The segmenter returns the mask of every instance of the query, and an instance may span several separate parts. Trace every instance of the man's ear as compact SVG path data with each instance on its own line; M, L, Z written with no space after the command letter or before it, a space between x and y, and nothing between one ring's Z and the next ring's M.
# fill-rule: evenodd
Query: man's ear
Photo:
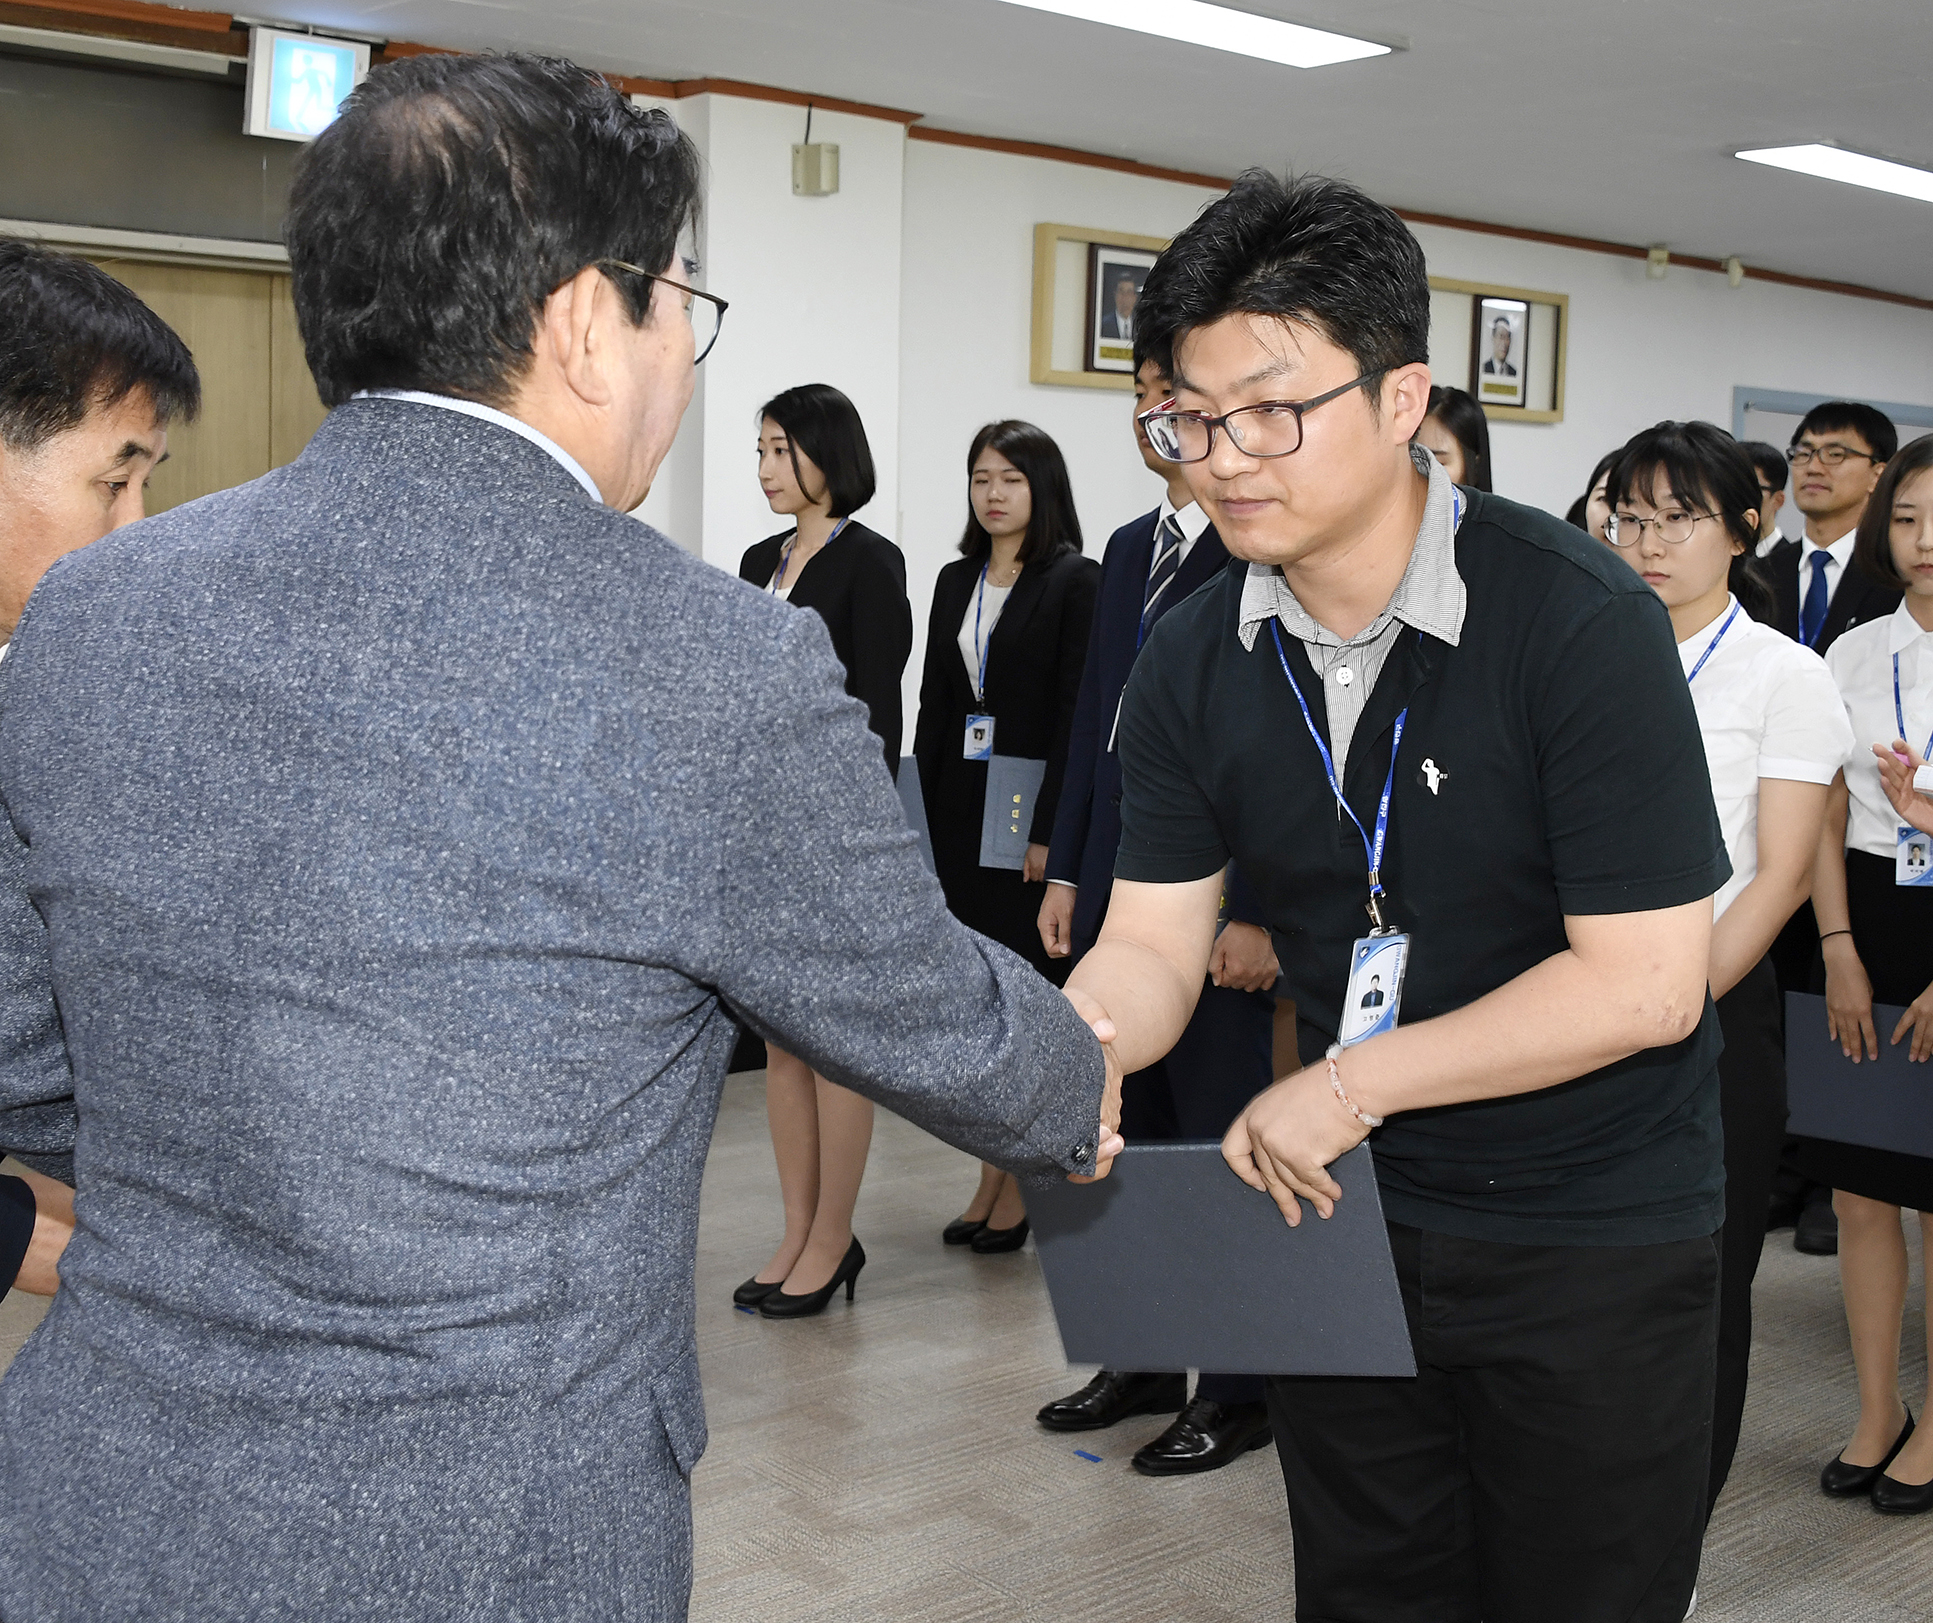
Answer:
M1394 439L1406 442L1413 437L1427 414L1431 377L1427 363L1413 363L1390 372L1384 382L1384 404Z
M609 405L613 394L605 369L610 357L602 330L620 306L615 290L597 268L589 265L551 292L543 311L543 347L550 355L538 355L540 365L547 359L569 391L589 406Z

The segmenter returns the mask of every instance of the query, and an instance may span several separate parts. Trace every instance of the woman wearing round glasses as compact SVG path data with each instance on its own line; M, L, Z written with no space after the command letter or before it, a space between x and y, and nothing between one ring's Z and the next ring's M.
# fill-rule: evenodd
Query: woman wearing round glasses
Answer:
M1841 635L1826 656L1858 741L1834 790L1814 884L1814 900L1826 970L1826 1002L1831 1032L1853 1060L1878 1059L1883 1041L1906 1046L1912 1062L1933 1059L1933 884L1917 855L1928 822L1910 770L1933 753L1933 435L1914 441L1889 460L1858 525L1852 567L1905 594L1891 616L1854 627ZM1923 1241L1933 1251L1933 1157L1817 1139L1800 1139L1796 1162L1804 1174L1834 1189L1841 1279L1860 1398L1859 1420L1850 1442L1822 1471L1821 1488L1833 1496L1869 1495L1876 1509L1898 1514L1933 1512L1933 1433L1920 1435L1900 1392L1900 1340L1909 1261L1900 1223L1902 1207L1919 1211ZM1874 1003L1903 1007L1905 1014L1883 1026L1875 1022ZM1893 758L1882 775L1879 754Z
M1773 593L1755 563L1760 492L1754 465L1732 437L1707 422L1663 422L1631 439L1607 472L1608 540L1661 598L1670 614L1704 741L1714 800L1734 873L1715 898L1709 981L1726 1043L1719 1064L1726 1184L1709 1509L1725 1483L1737 1442L1749 1364L1752 1282L1763 1246L1764 1218L1786 1122L1782 1010L1770 946L1809 892L1832 780L1852 748L1852 732L1824 661L1766 624L1775 612Z

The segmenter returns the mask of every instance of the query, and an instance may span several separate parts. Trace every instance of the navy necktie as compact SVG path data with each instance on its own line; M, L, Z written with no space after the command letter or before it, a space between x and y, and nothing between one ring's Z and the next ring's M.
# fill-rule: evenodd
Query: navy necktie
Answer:
M1162 522L1155 535L1154 552L1146 587L1139 634L1143 641L1167 606L1166 591L1175 578L1181 561L1182 536L1176 517L1171 514Z
M1809 648L1816 644L1828 610L1829 594L1826 576L1826 568L1832 561L1830 553L1822 548L1812 552L1809 560L1812 573L1801 608L1800 621L1801 641Z

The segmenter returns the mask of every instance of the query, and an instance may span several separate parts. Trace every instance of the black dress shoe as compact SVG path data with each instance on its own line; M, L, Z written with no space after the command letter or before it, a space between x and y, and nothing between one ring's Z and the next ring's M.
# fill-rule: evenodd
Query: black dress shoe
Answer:
M1875 1491L1885 1469L1899 1453L1915 1429L1915 1422L1909 1408L1903 1429L1880 1463L1868 1466L1851 1465L1838 1455L1823 1468L1820 1478L1820 1489L1830 1497L1851 1497ZM1908 1492L1922 1492L1895 1484Z
M733 1294L733 1302L738 1306L755 1307L781 1288L782 1282L767 1283L760 1281L754 1276L737 1287Z
M757 1304L760 1314L767 1318L782 1319L812 1316L823 1312L835 1292L844 1285L848 1302L853 1301L856 1278L866 1262L866 1255L855 1235L839 1267L829 1281L817 1291L801 1295L789 1295L780 1288Z
M1798 1195L1775 1192L1769 1199L1765 1232L1769 1233L1782 1229L1794 1227L1805 1209Z
M1829 1199L1807 1202L1796 1223L1793 1243L1796 1251L1811 1255L1835 1255L1838 1251L1838 1227L1836 1215Z
M1126 1418L1142 1414L1174 1413L1182 1408L1187 1397L1186 1375L1178 1373L1117 1372L1103 1369L1076 1392L1048 1404L1037 1413L1037 1421L1048 1430L1063 1432L1105 1429Z
M1871 1492L1871 1501L1875 1510L1885 1514L1900 1515L1918 1515L1933 1511L1933 1481L1919 1485L1906 1484L1882 1473L1874 1482Z
M1024 1216L1019 1224L1011 1228L998 1230L983 1226L970 1240L972 1252L983 1255L1014 1252L1020 1250L1028 1237L1030 1230L1029 1222Z
M961 1217L946 1225L942 1233L943 1243L948 1246L961 1246L970 1244L976 1236L986 1228L985 1219L977 1220Z
M1195 1397L1163 1433L1132 1456L1135 1471L1152 1477L1215 1471L1247 1453L1265 1446L1273 1440L1266 1402L1226 1404Z

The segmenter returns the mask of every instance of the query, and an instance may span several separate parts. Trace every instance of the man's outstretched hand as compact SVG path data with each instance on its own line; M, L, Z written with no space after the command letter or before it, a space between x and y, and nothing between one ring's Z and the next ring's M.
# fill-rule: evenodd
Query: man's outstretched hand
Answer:
M1368 1133L1341 1108L1329 1083L1325 1067L1316 1066L1291 1074L1257 1096L1225 1135L1222 1148L1225 1160L1244 1182L1272 1197L1292 1227L1301 1222L1300 1198L1309 1200L1321 1218L1329 1218L1342 1191L1325 1169L1359 1143Z
M1113 1158L1126 1147L1119 1133L1123 1072L1113 1046L1117 1034L1113 1021L1095 1000L1076 988L1067 988L1063 993L1103 1046L1106 1068L1106 1079L1101 1107L1095 1171L1092 1175L1070 1174L1070 1182L1090 1182L1108 1176Z

